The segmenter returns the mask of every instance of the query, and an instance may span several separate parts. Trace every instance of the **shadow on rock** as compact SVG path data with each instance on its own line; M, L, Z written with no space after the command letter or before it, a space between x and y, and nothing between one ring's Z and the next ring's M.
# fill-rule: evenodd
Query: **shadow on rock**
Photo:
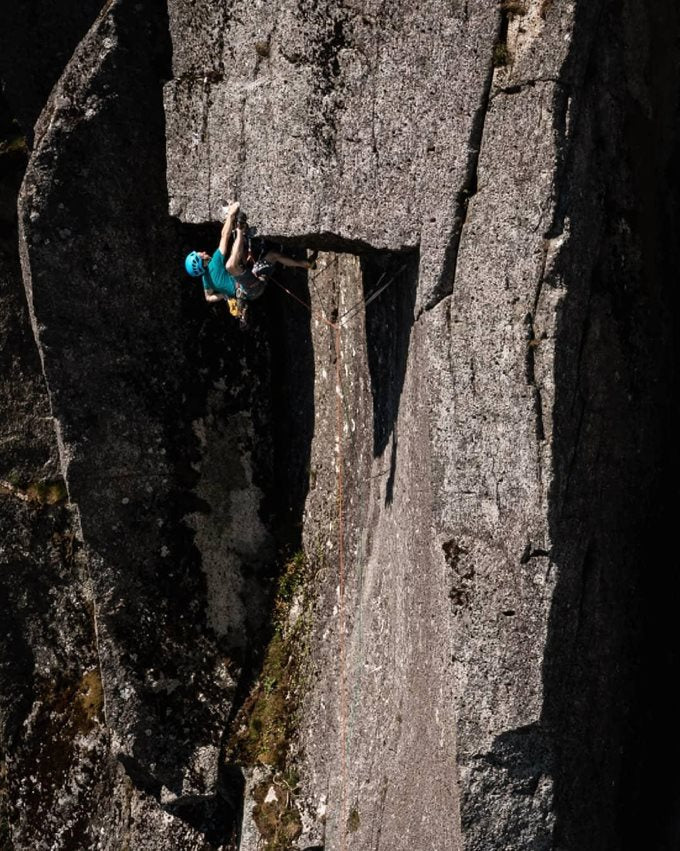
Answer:
M680 675L680 653L675 625L680 579L665 555L674 548L672 509L677 493L677 347L677 287L680 172L675 154L680 138L677 77L678 9L663 0L648 5L643 23L621 4L604 3L597 27L590 27L595 45L585 72L583 103L574 125L572 147L563 165L561 211L554 233L561 233L566 213L571 221L570 239L556 273L565 288L556 332L553 452L554 470L549 519L557 578L544 662L544 726L555 742L555 845L568 851L676 848L680 837L678 781L655 782L677 758L678 692L667 687ZM643 25L656 51L645 72L625 32ZM627 82L649 72L649 101L643 109ZM570 194L570 186L589 186L587 197ZM654 813L653 819L639 819L642 812Z
M400 399L406 372L411 329L413 325L418 273L418 253L384 253L373 252L362 255L361 262L365 300L367 350L373 402L373 455L380 458L392 437L390 468L386 489L386 504L392 503L398 446L396 427ZM387 284L386 288L379 294L380 288Z

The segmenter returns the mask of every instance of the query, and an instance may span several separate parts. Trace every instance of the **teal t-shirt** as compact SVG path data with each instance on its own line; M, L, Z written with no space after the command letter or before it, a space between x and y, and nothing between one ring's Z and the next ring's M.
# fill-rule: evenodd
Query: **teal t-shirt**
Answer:
M236 293L236 289L234 279L225 269L225 259L219 249L216 249L202 277L203 286L205 290L212 290L217 293L226 295L230 297L235 297Z

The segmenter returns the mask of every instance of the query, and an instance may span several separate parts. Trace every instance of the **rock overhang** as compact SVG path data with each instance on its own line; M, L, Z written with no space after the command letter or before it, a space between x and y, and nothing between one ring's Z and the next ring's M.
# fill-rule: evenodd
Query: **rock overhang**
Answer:
M230 3L216 9L207 4L170 3L174 77L165 87L169 212L188 224L219 220L225 201L236 196L263 233L289 238L327 233L342 241L390 251L420 247L431 289L446 263L447 249L459 224L460 193L467 184L479 114L488 97L499 12L494 6L426 3L415 7L323 3L310 10L285 1L274 12L263 4Z

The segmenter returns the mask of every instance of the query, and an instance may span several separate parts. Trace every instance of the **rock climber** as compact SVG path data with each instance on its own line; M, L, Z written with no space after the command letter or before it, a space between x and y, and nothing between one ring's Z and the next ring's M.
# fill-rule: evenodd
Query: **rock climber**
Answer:
M193 277L201 277L206 301L211 302L227 299L232 315L239 315L238 301L251 301L262 295L267 284L267 278L277 262L288 267L310 269L315 267L314 257L309 260L297 260L272 249L261 241L262 251L251 266L247 265L247 218L240 210L240 202L232 202L227 208L219 245L212 257L205 252L193 251L185 258L185 270ZM235 225L236 235L227 259L227 247Z

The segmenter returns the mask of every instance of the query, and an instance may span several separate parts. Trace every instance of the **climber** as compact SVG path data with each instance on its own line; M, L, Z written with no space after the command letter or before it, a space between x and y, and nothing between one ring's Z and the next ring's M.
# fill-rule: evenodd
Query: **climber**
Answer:
M202 278L205 298L209 303L227 299L232 314L238 316L240 312L238 301L252 301L263 294L267 280L277 262L289 267L310 269L315 267L314 258L310 260L296 260L268 247L265 242L260 241L261 251L257 258L248 258L247 217L240 211L240 203L235 201L228 205L219 245L212 257L205 252L192 251L185 259L185 268L189 275ZM236 223L236 235L227 260L227 245ZM248 259L255 261L249 266Z

